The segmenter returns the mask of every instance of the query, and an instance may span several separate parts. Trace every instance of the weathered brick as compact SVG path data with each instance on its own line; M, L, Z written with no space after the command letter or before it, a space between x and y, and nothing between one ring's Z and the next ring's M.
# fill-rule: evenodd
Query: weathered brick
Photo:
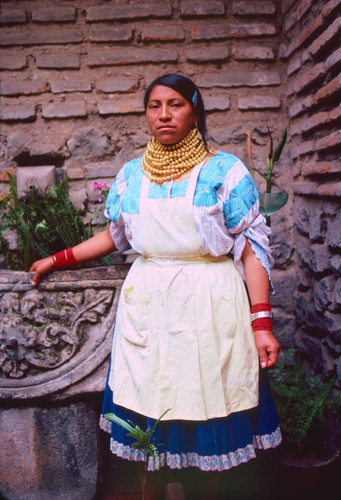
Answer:
M92 87L90 82L82 80L60 80L56 81L51 81L51 89L52 93L75 92L87 92L91 91Z
M36 56L36 64L38 68L47 69L80 69L80 56L77 54L63 54L52 53Z
M122 162L120 161L115 162L111 160L112 161L90 162L83 166L87 175L85 176L89 179L106 178L106 177L111 178L115 177L118 173L122 166Z
M341 74L340 74L332 80L326 85L317 91L314 98L314 103L317 104L326 99L328 99L332 97L336 94L338 94L341 89Z
M295 194L302 195L317 195L318 187L318 183L316 182L308 182L310 183L304 182L297 182L293 184L293 191Z
M311 153L315 151L315 143L312 139L311 141L306 141L297 146L291 148L291 158L294 159L306 154Z
M97 81L96 86L96 90L99 94L101 92L108 93L127 93L136 92L140 83L135 79L131 78L127 78L121 77L123 78L104 78Z
M293 118L305 111L310 110L310 109L315 103L315 99L313 95L308 95L306 98L301 101L297 101L293 103L293 104L289 106L289 118Z
M287 34L292 27L296 25L297 21L297 15L296 11L292 11L284 17L284 30Z
M341 48L339 48L333 52L325 61L325 64L326 68L331 69L339 64L341 60Z
M324 175L333 173L337 173L341 172L341 161L335 160L331 162L326 161L316 162L310 162L310 161L302 166L302 176L319 175Z
M238 87L245 86L249 87L260 86L266 86L279 85L281 82L279 72L269 71L267 72L245 72L241 73L237 72L221 73L212 73L202 74L197 80L199 87L207 88L216 87Z
M282 11L283 13L287 13L293 5L294 4L295 4L297 0L282 0L281 5L282 3Z
M112 6L94 6L87 9L87 16L86 18L88 22L99 21L105 21L137 19L169 17L172 15L172 6L167 2L157 3L157 4L153 3L139 3L138 5L130 4L125 4Z
M127 27L100 27L100 28L92 26L89 32L89 37L90 41L97 42L107 42L109 41L114 42L131 41L133 37L132 29Z
M320 112L308 117L304 117L301 122L300 124L300 128L301 132L307 132L326 124L328 121L329 116L329 112Z
M261 1L257 1L253 0L251 3L249 0L240 0L238 1L234 1L232 5L232 14L240 16L252 16L259 15L263 16L275 14L276 8L274 2L269 0Z
M323 26L324 22L322 15L317 16L305 30L297 37L295 37L288 47L288 57L296 50L303 45L308 43L319 30Z
M57 44L76 43L80 43L83 39L81 32L77 29L61 28L58 30L47 29L41 30L27 29L20 31L13 31L3 32L0 41L0 45L4 46L19 45L34 45Z
M296 9L298 22L299 21L302 20L301 19L311 7L313 4L313 0L301 0Z
M128 48L123 51L122 49L110 49L98 51L89 51L88 58L88 62L89 66L116 65L149 63L172 62L176 62L178 58L177 50L173 49L142 49Z
M0 89L0 94L9 96L16 95L24 95L39 94L47 91L47 85L45 82L37 81L26 81L22 82L2 82Z
M284 31L287 33L292 27L296 25L297 21L297 14L296 10L292 10L287 14L285 15L284 20Z
M251 24L242 24L234 25L230 24L222 25L224 24L208 25L209 24L195 26L192 30L192 40L215 40L233 38L244 38L258 36L268 36L276 34L276 27L272 24L267 24L253 23Z
M145 42L152 41L180 41L184 40L185 36L184 30L180 27L176 26L160 25L162 26L149 26L142 29L140 34L141 40Z
M12 24L27 23L27 18L26 13L23 9L2 8L0 14L0 24Z
M205 106L206 111L225 111L229 109L230 107L230 100L228 97L222 96L205 96L204 100Z
M9 55L5 54L7 55L1 55L0 58L0 69L3 70L18 70L27 67L27 61L26 56L16 55Z
M44 104L42 108L42 114L43 118L51 119L56 118L72 118L83 117L87 115L85 104L83 101L69 101L67 102L54 103Z
M232 58L236 60L274 60L274 54L272 48L268 47L259 46L241 45L237 45L232 47Z
M1 170L0 173L0 182L8 182L9 180L9 174L13 176L15 175L15 170L13 167L12 169L6 168L8 169Z
M270 109L278 109L281 105L281 101L277 98L273 96L256 96L255 95L248 97L243 97L239 98L238 103L238 109L243 110L249 110Z
M294 118L304 111L304 109L301 102L299 102L295 101L293 104L289 105L288 110L288 114L290 118Z
M338 106L331 111L329 113L328 120L332 122L333 121L337 120L341 118L341 104L338 105Z
M318 189L318 193L320 196L341 197L341 182L335 182L331 183L327 183L319 186Z
M288 59L288 47L286 43L282 43L279 45L278 56L279 58L284 60Z
M99 115L122 114L139 113L143 113L144 109L142 101L142 98L138 98L134 96L132 99L127 97L109 101L104 101L98 104Z
M32 9L32 20L35 22L47 23L52 22L74 22L76 19L76 12L75 8L71 7L43 7L36 9Z
M317 38L314 41L308 48L308 52L315 57L318 54L325 49L327 45L331 43L335 39L340 38L341 28L341 17L339 17Z
M28 105L20 104L18 105L6 105L0 108L0 119L3 121L15 121L34 120L36 117L36 113L34 105Z
M293 90L295 93L299 93L307 87L317 82L323 78L326 74L326 70L324 62L322 62L309 69L304 71L303 74L298 77L293 83Z
M202 47L198 47L190 48L185 50L185 54L188 61L193 62L219 62L226 61L229 55L229 51L228 47L224 46L211 46L204 49L203 51Z
M316 141L316 148L318 151L322 151L328 149L341 145L341 130L337 130L339 131L334 132L327 136L321 138Z
M66 171L67 177L74 180L77 179L84 179L85 175L84 174L84 169L80 167L70 167L66 169Z
M322 12L323 17L327 18L340 8L340 0L330 0L322 9L321 14Z
M225 7L223 1L213 1L215 0L209 2L205 1L201 1L195 0L197 1L181 1L181 17L218 16L224 15L225 11Z
M290 76L302 67L302 60L300 56L299 55L295 55L297 56L292 57L289 62L287 66L287 75Z

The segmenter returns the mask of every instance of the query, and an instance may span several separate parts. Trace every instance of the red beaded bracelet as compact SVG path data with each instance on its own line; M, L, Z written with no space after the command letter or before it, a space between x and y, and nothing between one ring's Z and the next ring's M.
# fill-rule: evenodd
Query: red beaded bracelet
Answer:
M73 248L69 246L69 248L56 253L56 254L52 255L53 262L56 268L65 268L74 266L78 264L78 262L75 257L73 252Z
M258 331L263 330L268 331L272 331L272 319L273 315L271 311L271 307L270 303L259 303L251 306L251 319L252 327L254 331Z

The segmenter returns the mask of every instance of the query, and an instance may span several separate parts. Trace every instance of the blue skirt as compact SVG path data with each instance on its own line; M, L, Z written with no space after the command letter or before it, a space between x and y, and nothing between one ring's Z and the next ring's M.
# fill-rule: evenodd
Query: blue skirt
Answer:
M191 467L196 467L203 471L223 471L229 469L256 457L255 449L269 449L278 446L281 441L281 434L269 384L266 372L260 368L259 399L259 405L253 409L235 413L223 418L212 419L205 421L180 421L176 420L160 421L154 433L154 443L158 451L157 458L149 457L148 470L158 470L162 467L167 466L171 469L179 469ZM124 459L135 461L144 461L144 456L141 451L134 449L131 445L134 440L128 436L126 429L104 418L105 413L114 413L121 418L139 425L143 430L154 425L155 420L126 409L113 403L113 395L107 381L103 402L100 423L101 429L111 434L110 447L112 453Z

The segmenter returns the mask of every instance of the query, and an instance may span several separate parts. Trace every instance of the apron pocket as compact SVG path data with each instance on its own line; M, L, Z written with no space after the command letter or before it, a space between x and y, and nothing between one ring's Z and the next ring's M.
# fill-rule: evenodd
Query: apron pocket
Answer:
M136 347L145 348L148 346L148 340L150 332L149 323L149 316L151 297L151 293L140 290L135 287L131 286L123 290L124 300L123 314L125 318L124 321L124 325L123 338L128 342L136 346Z

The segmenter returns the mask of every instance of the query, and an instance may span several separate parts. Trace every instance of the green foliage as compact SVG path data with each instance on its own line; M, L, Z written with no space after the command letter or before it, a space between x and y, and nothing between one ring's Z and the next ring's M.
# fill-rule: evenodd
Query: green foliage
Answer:
M27 191L25 197L19 200L14 176L9 176L9 182L10 190L9 195L0 201L1 220L0 225L0 248L5 257L6 264L9 269L23 270L28 271L34 261L48 256L67 247L74 246L93 235L91 225L87 228L84 224L82 218L82 212L74 207L67 193L67 179L56 185L43 195L39 194L33 189ZM17 238L17 253L11 252L6 237L9 230L15 231Z
M113 413L108 413L104 415L104 418L110 420L124 428L129 431L127 435L137 440L131 445L136 449L141 450L145 456L151 455L155 457L157 456L157 451L154 443L151 443L151 439L156 427L165 414L170 411L168 408L154 424L152 428L148 427L145 432L138 425L134 425L131 421L130 424Z
M271 193L272 189L272 175L275 164L279 161L287 139L287 125L283 132L280 140L274 151L273 148L273 140L270 132L269 131L270 141L270 147L267 159L267 170L265 174L263 172L243 161L249 170L254 170L266 180L266 193L260 193L260 212L265 216L268 226L271 226L270 217L287 203L288 198L288 194L285 190L278 193Z
M341 399L337 396L332 396L334 380L330 379L324 382L319 381L316 377L306 375L301 363L300 358L295 349L288 349L285 353L284 359L277 364L275 368L270 371L270 381L277 411L282 431L288 443L296 445L301 451L307 439L309 432L317 421L322 421L324 417L324 410L331 409L337 407L341 410Z

